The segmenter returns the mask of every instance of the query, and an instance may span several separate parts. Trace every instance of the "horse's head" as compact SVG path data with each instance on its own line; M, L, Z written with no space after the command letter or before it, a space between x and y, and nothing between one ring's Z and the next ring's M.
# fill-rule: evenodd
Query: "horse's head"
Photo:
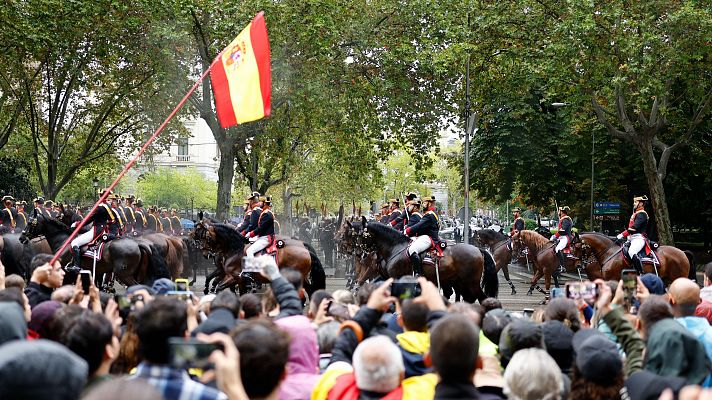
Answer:
M207 251L213 251L211 243L214 239L214 231L211 236L210 229L210 225L204 221L200 221L196 223L193 231L191 234L191 238L195 246L200 249Z
M44 215L37 213L32 213L27 220L27 224L23 232L24 235L30 239L43 235L42 226L46 218Z

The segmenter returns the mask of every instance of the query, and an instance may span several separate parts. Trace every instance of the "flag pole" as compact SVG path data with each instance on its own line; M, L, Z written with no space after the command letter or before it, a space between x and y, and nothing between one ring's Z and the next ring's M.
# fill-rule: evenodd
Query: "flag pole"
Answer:
M79 223L69 237L55 254L49 264L53 265L59 258L86 223L90 216L94 213L101 203L105 201L108 196L109 192L113 190L118 183L164 129L170 121L177 113L182 108L185 103L205 79L212 68L220 59L221 52L214 60L210 66L201 76L184 96L168 116L147 141L140 149L138 153L127 163L121 172L93 206L91 209Z

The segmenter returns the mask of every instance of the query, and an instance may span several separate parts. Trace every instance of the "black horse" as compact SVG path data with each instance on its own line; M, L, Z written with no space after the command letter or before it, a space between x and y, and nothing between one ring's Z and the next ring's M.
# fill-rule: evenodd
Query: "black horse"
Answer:
M439 278L436 274L435 266L423 263L423 275L430 281L449 284L468 302L481 301L488 297L497 297L498 281L495 263L491 256L482 253L477 247L467 244L458 244L445 248L443 257L439 261ZM385 270L390 277L396 278L412 274L412 268L407 252L410 242L408 237L386 225L374 221L368 222L363 216L361 221L353 222L347 221L346 235L357 238L358 246L368 250L375 251L381 259L385 260ZM480 284L483 281L484 291Z
M491 253L494 258L497 272L502 270L503 274L511 289L511 294L515 296L516 292L515 287L509 276L508 266L512 258L512 253L508 246L511 240L508 236L491 229L475 230L475 240L481 245L489 247Z

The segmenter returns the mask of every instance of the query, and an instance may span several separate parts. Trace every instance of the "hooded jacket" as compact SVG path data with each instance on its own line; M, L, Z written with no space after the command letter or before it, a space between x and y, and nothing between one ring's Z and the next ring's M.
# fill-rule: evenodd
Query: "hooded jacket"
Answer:
M27 338L27 326L23 312L19 305L13 302L0 302L0 345L13 340L21 340Z
M319 351L316 333L308 318L302 315L296 315L276 320L275 324L290 335L291 339L287 367L287 375L280 387L280 399L291 400L309 399L313 388L319 378Z
M429 349L430 341L430 334L427 332L407 331L397 335L398 346L402 354L405 370L405 378L423 375L433 370L425 364L424 358Z
M691 333L704 345L707 356L709 360L712 360L712 328L709 323L705 318L695 317L689 316L691 317L686 317L676 318L676 321L686 328ZM712 387L712 375L709 374L703 385L705 387Z
M647 352L645 369L662 376L685 377L688 384L700 384L707 378L710 372L711 364L707 356L703 345L699 340L679 323L670 318L656 322L650 329L647 342Z

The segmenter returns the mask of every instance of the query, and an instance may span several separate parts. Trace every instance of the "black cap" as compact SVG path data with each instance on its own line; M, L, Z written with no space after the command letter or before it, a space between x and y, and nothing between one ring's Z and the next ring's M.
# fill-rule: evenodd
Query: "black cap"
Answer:
M581 373L585 379L598 384L607 384L616 378L622 372L623 364L617 346L602 333L595 329L584 329L579 331L574 335L572 343L576 354L575 361L577 368Z
M672 389L676 398L679 391L685 386L686 382L685 378L681 377L673 377L661 376L646 370L641 370L632 374L627 380L625 384L628 394L631 400L657 400L664 390L668 388Z

